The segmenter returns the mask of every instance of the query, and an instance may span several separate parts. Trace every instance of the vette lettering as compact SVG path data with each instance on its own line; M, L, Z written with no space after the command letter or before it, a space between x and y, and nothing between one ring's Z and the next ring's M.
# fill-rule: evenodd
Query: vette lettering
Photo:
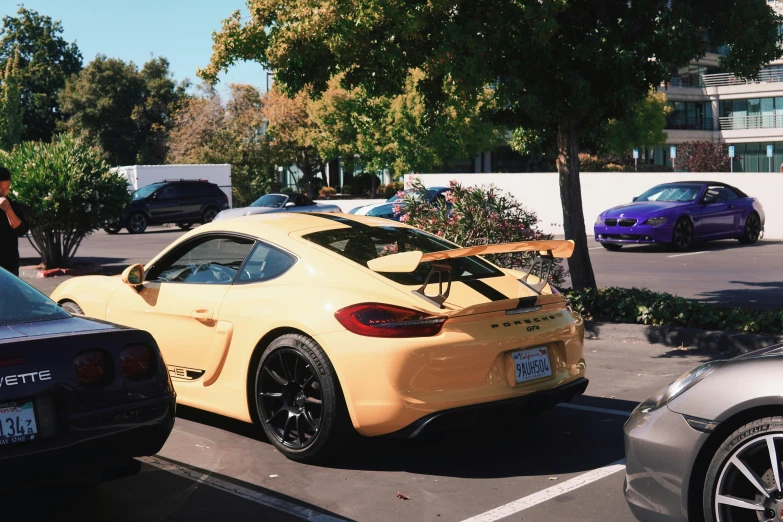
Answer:
M37 378L39 382L46 380L51 380L51 375L50 370L41 370L43 371L32 372L23 374L0 376L0 387L5 386L13 386L21 384L35 383Z

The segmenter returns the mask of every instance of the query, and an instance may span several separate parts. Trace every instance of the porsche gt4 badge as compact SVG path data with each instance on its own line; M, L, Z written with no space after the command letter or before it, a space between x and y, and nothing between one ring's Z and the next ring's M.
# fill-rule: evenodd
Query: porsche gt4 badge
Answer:
M173 380L193 381L197 380L203 376L206 370L201 370L197 369L187 368L168 365L167 367L170 375Z

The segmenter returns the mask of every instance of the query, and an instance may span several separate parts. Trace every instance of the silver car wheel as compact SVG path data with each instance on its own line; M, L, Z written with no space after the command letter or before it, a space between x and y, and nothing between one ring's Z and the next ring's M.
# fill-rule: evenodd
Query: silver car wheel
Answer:
M714 511L717 522L737 522L747 520L783 520L783 489L781 485L781 463L779 455L783 455L783 434L772 434L754 439L740 446L730 454L729 458L725 460L716 485Z

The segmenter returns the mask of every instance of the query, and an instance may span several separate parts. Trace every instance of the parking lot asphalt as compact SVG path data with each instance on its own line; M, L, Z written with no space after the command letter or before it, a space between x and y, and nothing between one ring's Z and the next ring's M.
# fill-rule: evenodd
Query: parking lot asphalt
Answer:
M690 252L678 253L656 246L627 246L617 252L605 251L597 242L589 241L590 254L599 287L617 286L646 288L725 306L769 309L783 307L783 241L762 241L755 245L744 246L735 241L720 241L698 245ZM102 231L97 232L85 239L77 253L77 262L103 264L109 273L119 273L126 266L133 263L146 263L184 233L176 227L150 227L145 234L131 235L124 231L116 235L109 235ZM40 261L27 239L20 242L20 252L24 264L32 265ZM32 280L34 285L48 295L65 277Z
M38 519L53 520L136 521L180 520L281 521L296 520L419 521L488 521L497 520L626 522L633 520L622 496L623 460L622 427L627 414L638 403L693 366L709 359L710 355L629 340L587 340L585 349L590 383L585 396L541 414L522 418L515 425L479 426L426 440L364 439L335 464L327 467L298 464L283 458L254 426L190 408L180 407L174 431L158 457L145 460L141 474L101 485L87 491L53 491L51 501L36 504ZM30 492L31 499L40 492Z

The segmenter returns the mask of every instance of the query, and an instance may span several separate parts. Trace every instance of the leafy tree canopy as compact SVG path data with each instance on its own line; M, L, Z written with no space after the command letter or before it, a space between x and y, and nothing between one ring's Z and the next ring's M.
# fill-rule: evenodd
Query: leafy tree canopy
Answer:
M172 78L167 60L162 57L150 59L140 71L134 63L99 55L78 74L68 79L59 97L62 111L68 118L60 126L85 139L87 143L98 146L105 151L109 162L114 165L145 164L159 164L164 162L167 150L166 136L172 125L172 115L184 97L188 84L184 82L178 85Z
M23 117L23 140L41 141L50 141L56 131L57 123L63 119L58 103L58 94L65 85L66 79L82 69L82 56L75 43L67 43L61 36L63 31L61 23L22 6L18 9L17 16L4 16L0 30L0 70L5 70L8 62L18 53L19 82L22 95L21 110Z
M761 65L781 56L780 18L764 0L641 0L593 3L582 0L507 0L418 2L394 0L248 0L251 19L244 23L238 11L223 24L222 30L214 35L213 60L199 75L213 82L221 70L240 60L255 60L275 72L276 79L293 93L309 85L322 92L333 75L344 72L346 87L363 86L372 96L401 94L411 69L421 69L425 76L416 84L430 111L437 111L448 97L449 84L465 99L475 99L491 84L496 92L495 121L511 128L523 127L535 131L557 128L558 165L565 234L577 244L569 265L574 288L592 287L596 284L589 257L579 178L580 141L587 131L606 119L619 118L669 76L672 69L704 56L710 43L726 43L731 53L720 60L724 68L745 77L757 77Z
M18 52L15 52L11 60L7 60L5 70L0 70L0 150L11 150L14 145L20 142L22 133L21 96L18 63Z

